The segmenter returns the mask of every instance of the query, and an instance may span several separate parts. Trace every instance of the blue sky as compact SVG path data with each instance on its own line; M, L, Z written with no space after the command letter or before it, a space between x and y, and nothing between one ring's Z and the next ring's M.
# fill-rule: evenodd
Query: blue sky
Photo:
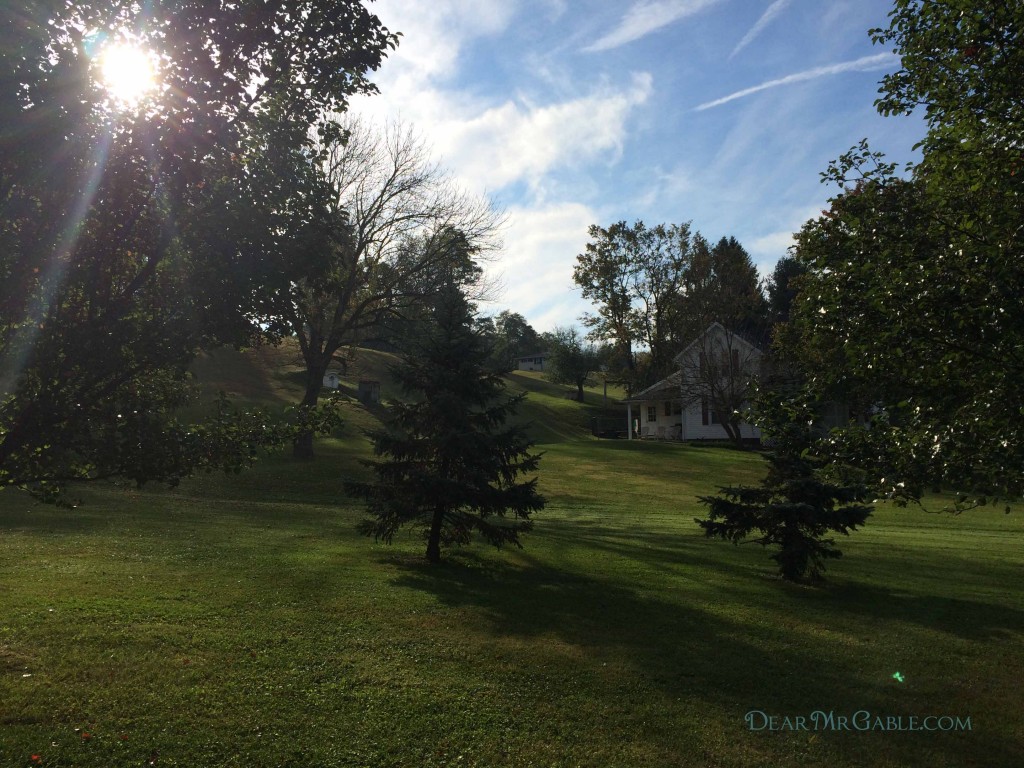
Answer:
M504 285L499 302L483 307L486 314L509 308L524 315L538 331L574 323L591 308L572 283L572 267L587 241L587 226L640 219L648 223L689 222L711 240L733 235L747 248L764 275L769 273L803 222L820 213L832 191L818 179L829 162L864 137L899 164L914 158L912 147L924 133L921 118L881 118L873 106L881 76L899 67L892 50L872 45L867 29L886 26L890 0L411 0L377 0L370 6L388 28L404 34L400 45L374 77L381 94L353 101L353 110L376 119L397 118L414 126L432 145L436 156L467 188L490 196L508 214L501 255L488 271Z

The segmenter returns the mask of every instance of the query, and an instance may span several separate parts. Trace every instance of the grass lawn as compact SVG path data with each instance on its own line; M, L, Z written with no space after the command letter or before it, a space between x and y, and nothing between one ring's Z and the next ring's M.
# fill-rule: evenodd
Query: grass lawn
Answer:
M1024 766L1024 588L1021 578L1024 511L978 510L958 517L885 507L847 541L823 588L798 587L772 579L773 564L761 548L704 540L692 519L703 512L695 497L728 482L756 483L763 471L759 457L724 449L591 439L584 426L600 405L598 392L582 407L536 377L517 375L513 385L533 389L528 408L544 458L539 482L549 502L522 550L463 549L433 569L423 561L423 542L410 535L388 548L353 532L361 512L340 493L340 481L358 473L368 447L353 425L371 424L375 413L350 404L348 430L320 444L314 464L276 457L241 475L195 477L174 491L82 488L83 505L73 511L43 507L12 493L0 494L0 766L842 766ZM850 715L970 717L970 732L751 731L744 717L751 709L793 718L819 710ZM286 377L253 384L251 399L285 398L295 383Z

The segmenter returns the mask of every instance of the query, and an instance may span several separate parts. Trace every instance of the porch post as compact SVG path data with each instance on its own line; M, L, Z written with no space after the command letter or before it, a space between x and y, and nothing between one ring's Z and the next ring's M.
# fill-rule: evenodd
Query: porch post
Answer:
M633 439L632 428L631 403L627 403L627 439L631 440Z

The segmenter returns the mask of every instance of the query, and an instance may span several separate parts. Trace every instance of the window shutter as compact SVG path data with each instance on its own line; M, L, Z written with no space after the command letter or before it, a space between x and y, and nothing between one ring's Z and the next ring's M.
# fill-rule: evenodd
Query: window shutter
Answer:
M705 397L702 401L702 424L706 427L709 423L709 413L708 402Z

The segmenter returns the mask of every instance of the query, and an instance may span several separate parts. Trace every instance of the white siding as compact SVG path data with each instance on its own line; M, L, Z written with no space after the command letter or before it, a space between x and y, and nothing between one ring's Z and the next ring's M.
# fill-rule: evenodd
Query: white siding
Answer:
M662 426L665 430L665 439L678 435L677 427L682 424L682 414L674 413L666 417L664 410L666 401L660 400L658 401L645 401L634 405L635 412L639 414L641 436L645 435L645 428L650 428L647 437L657 438L657 429ZM656 418L652 421L648 419L650 407L655 407Z
M741 338L734 336L728 341L725 329L716 323L707 330L710 340L705 348L739 350L738 357L743 370L756 369L760 364L761 353ZM684 440L726 440L728 436L722 424L710 424L710 412L708 418L709 424L704 424L702 403L698 401L690 403L686 408L684 415ZM701 347L695 343L678 355L675 360L683 376L687 376L687 371L696 371L699 367ZM740 429L741 439L760 439L760 430L752 425L741 422Z
M685 411L685 430L683 440L725 440L729 438L722 424L703 424L703 416L702 405L698 402L690 405ZM740 424L740 433L742 438L749 439L760 438L760 430L755 426L745 423Z

